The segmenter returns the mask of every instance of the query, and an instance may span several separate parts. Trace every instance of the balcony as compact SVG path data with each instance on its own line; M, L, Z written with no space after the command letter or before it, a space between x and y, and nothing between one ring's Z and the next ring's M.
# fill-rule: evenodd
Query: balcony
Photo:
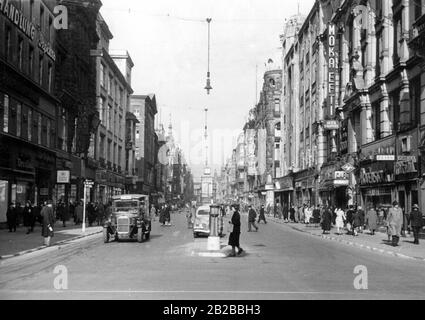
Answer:
M410 37L409 46L414 50L418 51L421 55L425 55L425 14L421 16L413 23L413 28L410 32Z

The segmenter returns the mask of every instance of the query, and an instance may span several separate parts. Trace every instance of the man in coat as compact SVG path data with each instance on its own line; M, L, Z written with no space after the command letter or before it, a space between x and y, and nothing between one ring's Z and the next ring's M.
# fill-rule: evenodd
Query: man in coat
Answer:
M9 230L9 232L16 232L16 226L17 214L16 205L13 201L9 206L9 207L6 214L7 218L7 222Z
M42 231L42 235L44 238L44 245L49 246L50 246L50 241L53 236L53 229L55 221L52 202L53 201L49 200L47 205L43 207L41 213L43 220Z
M376 211L373 206L370 206L369 210L367 211L366 218L366 224L371 233L371 235L374 235L377 228L378 220L378 216Z
M258 232L258 228L255 224L255 220L257 215L255 211L250 204L248 207L248 232L252 232L251 227L252 225Z
M231 209L233 213L231 220L231 221L228 222L233 226L233 229L229 236L229 239L228 244L233 247L232 248L232 253L228 256L232 257L236 256L235 248L238 247L238 255L240 255L243 251L243 250L240 246L240 228L241 224L240 220L239 207L238 205L232 205Z
M392 238L392 245L394 246L398 246L399 239L401 234L401 230L403 222L403 213L397 201L393 201L393 207L389 209L387 220L387 221L389 228L389 232Z
M414 204L412 210L410 214L410 221L411 227L413 231L414 237L414 244L419 245L419 233L423 226L423 219L422 214L419 210L419 206L416 204Z

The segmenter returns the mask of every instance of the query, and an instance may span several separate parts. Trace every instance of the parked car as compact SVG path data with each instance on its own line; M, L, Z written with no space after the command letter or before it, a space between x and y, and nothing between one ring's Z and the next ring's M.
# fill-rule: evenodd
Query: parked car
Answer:
M103 232L103 238L105 243L109 242L110 238L114 237L116 241L123 239L137 239L138 242L142 242L150 238L151 224L151 219L149 207L149 196L141 194L126 194L126 195L113 196L112 207L112 215L107 220L104 225Z

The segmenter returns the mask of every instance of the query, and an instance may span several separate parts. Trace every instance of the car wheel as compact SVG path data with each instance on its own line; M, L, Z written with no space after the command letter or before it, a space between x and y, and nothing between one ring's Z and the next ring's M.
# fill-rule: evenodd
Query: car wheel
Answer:
M145 240L149 240L150 236L150 232L149 232L145 234Z
M143 241L143 232L142 228L138 228L137 237L137 241L140 243L144 242Z
M197 238L198 236L198 234L197 233L193 233L194 238Z
M103 239L104 243L108 243L110 238L110 235L107 228L103 228Z

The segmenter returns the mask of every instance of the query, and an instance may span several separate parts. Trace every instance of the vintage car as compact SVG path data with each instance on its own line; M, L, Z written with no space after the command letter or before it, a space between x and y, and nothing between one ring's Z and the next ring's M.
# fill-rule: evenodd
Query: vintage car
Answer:
M194 219L193 232L194 238L195 238L201 235L205 235L210 236L210 212L211 208L210 205L203 205L198 207L196 211ZM224 227L223 220L223 215L220 209L220 213L218 219L218 235L223 237L223 231Z
M209 225L210 207L209 205L204 205L197 208L194 219L193 232L193 234L195 238L201 235L209 235L210 231Z
M150 238L151 224L151 220L149 208L149 196L141 194L126 194L124 195L113 196L112 207L112 213L110 217L107 217L103 230L103 238L105 243L109 242L109 239L113 236L115 240L128 239L137 239L138 242L142 242Z

